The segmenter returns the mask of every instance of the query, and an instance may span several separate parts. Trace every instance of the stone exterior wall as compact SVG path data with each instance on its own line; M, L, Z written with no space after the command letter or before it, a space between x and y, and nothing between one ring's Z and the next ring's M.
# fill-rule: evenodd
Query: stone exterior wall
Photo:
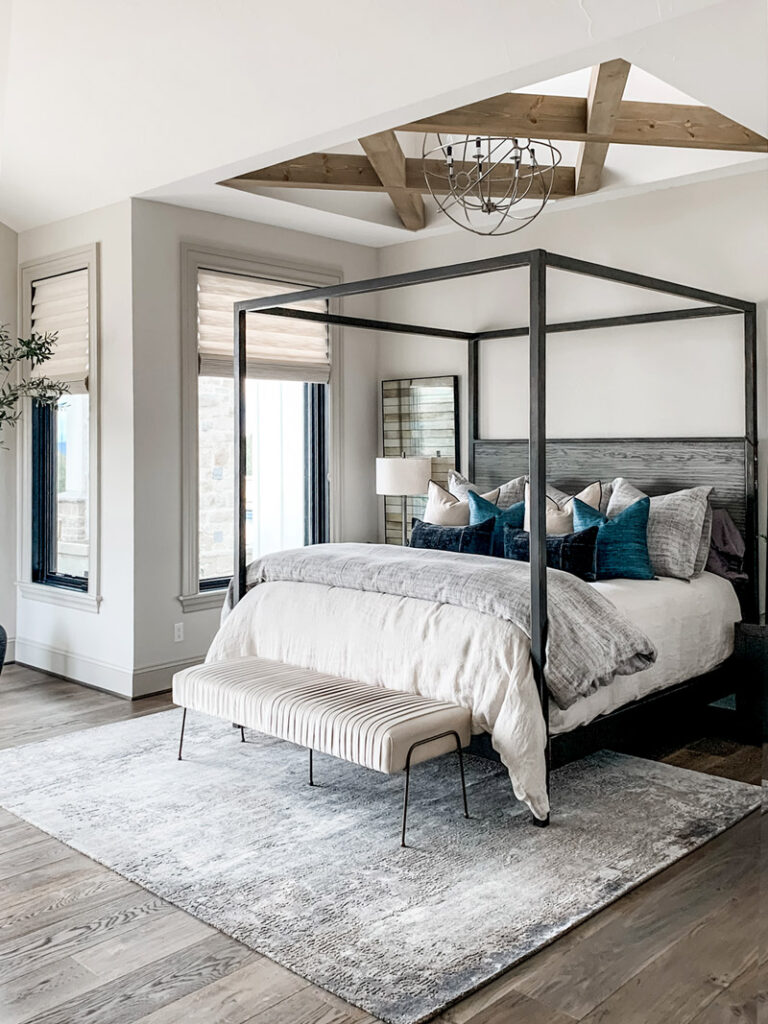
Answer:
M234 513L234 458L233 443L234 401L232 380L200 376L198 392L199 414L199 555L200 579L231 576L234 545L233 519Z

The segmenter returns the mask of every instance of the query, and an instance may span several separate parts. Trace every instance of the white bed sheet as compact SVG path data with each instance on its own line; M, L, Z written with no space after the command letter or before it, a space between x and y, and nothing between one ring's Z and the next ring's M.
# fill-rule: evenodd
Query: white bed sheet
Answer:
M668 578L646 581L617 580L596 582L593 586L641 629L657 647L657 661L646 670L629 676L616 676L613 681L563 711L550 701L550 729L552 733L567 732L642 697L705 673L723 662L733 651L735 623L741 619L740 606L733 586L724 578L705 572L690 582Z

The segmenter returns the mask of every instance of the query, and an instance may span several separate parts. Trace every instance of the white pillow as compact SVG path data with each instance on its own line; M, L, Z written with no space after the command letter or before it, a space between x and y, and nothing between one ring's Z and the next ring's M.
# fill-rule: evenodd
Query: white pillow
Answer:
M573 501L575 497L596 510L600 509L602 494L602 486L600 481L596 481L574 496L570 496L548 484L548 492L546 496L546 533L556 535L561 535L573 532ZM526 483L525 494L525 512L524 529L530 533L530 486Z
M423 518L424 523L446 526L465 526L469 524L469 508L468 501L461 501L434 481L430 480L428 486L427 503ZM499 488L493 491L483 495L486 500L496 504L499 496Z

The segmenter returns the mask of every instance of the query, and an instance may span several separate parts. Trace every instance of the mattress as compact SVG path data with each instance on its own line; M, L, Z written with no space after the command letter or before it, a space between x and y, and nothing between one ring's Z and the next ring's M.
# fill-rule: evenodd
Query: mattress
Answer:
M656 646L658 654L655 664L643 671L629 676L616 676L613 681L563 711L550 701L550 729L553 734L567 732L640 698L710 671L725 660L733 651L735 623L741 619L740 606L734 589L728 581L705 571L691 581L663 578L651 581L616 580L597 582L592 585L641 629Z

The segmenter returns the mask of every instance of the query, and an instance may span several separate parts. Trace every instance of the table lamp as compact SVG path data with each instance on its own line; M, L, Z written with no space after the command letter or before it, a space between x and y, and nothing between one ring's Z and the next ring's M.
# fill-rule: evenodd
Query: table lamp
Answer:
M407 531L407 497L427 494L432 468L432 460L428 457L405 457L404 452L402 457L385 457L376 459L376 491L378 495L402 497L402 546L408 546Z

